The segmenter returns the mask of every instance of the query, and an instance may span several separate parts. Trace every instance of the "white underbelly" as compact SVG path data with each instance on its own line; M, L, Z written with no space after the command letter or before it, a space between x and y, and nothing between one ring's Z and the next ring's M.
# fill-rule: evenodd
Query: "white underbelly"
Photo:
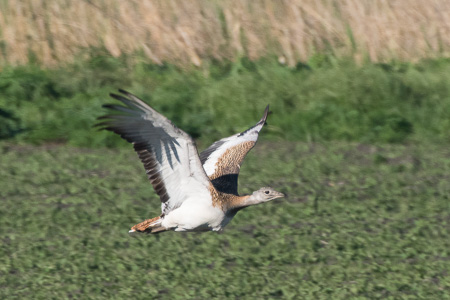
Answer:
M214 207L210 204L207 204L196 201L192 201L186 200L180 207L168 213L164 218L161 224L163 227L177 231L208 231L212 230L215 231L222 229L222 225L225 218L225 213L219 207Z

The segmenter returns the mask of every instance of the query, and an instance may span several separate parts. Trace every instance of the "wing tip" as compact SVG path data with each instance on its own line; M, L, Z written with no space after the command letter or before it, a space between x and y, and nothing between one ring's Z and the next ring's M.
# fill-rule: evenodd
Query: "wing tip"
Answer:
M123 99L130 101L136 99L134 98L138 98L135 95L123 89L119 88L118 91L121 95L114 93L109 93L109 96L113 98L122 102L124 102ZM125 98L125 96L127 97L129 98Z
M267 124L266 121L269 114L270 114L269 109L269 105L267 105L265 109L263 117L253 126L246 130L242 132L237 135L239 137L244 135L248 132L253 130L252 129L256 128L256 131L258 134L261 129L263 127L260 125L266 125ZM258 127L260 126L262 127Z
M103 103L102 108L110 109L114 110L117 105L109 103L105 104L104 105ZM110 94L111 96L115 94Z
M263 116L258 123L258 125L262 124L266 124L266 121L268 116L270 112L269 111L269 104L268 104L265 109Z
M119 88L118 90L119 92L128 96L132 94L131 93L123 89Z
M110 97L120 101L123 102L123 97L124 96L113 93L109 93L109 95ZM104 104L103 107L105 107Z

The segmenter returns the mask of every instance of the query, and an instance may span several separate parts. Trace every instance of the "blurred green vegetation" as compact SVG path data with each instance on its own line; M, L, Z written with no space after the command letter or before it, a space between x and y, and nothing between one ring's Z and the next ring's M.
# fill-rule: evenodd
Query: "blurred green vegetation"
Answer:
M130 237L127 233L130 226L160 213L160 203L146 177L141 164L131 149L83 149L66 146L47 145L39 147L0 142L0 197L2 204L0 211L0 299L225 299L448 299L450 294L450 182L450 149L444 145L401 145L395 144L380 146L342 142L309 143L295 142L266 142L264 138L246 159L240 173L240 192L247 193L268 185L288 194L287 198L248 208L238 213L222 234L211 232L201 234L168 232L157 236Z
M170 65L159 66L127 57L114 58L106 56L101 51L96 55L92 54L90 59L79 59L74 63L51 69L44 69L36 65L5 67L0 74L0 138L22 143L64 142L74 146L91 147L125 145L119 138L108 132L98 132L92 127L96 118L105 113L100 105L114 101L107 95L119 88L126 89L140 97L172 120L181 128L202 141L208 142L245 129L259 119L266 105L270 104L274 114L270 116L265 134L267 139L278 140L316 141L339 140L365 142L397 143L413 141L449 141L450 119L450 59L427 60L416 63L365 64L360 66L350 61L338 60L326 55L316 55L304 64L298 64L294 69L284 66L269 58L253 62L245 58L235 62L212 62L200 68L183 69Z

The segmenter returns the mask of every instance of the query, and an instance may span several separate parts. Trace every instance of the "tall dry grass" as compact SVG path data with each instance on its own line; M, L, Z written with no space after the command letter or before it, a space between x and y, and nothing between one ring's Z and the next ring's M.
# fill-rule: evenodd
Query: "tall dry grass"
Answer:
M95 0L73 1L49 0L0 1L0 63L25 64L32 56L40 62L47 65L70 60L82 49L88 47L105 47L110 54L115 56L140 50L155 63L166 61L178 64L189 64L200 65L204 59L230 59L244 55L252 59L271 54L290 65L306 59L316 52L331 51L337 56L350 56L358 60L384 61L393 59L416 60L425 57L448 56L450 52L450 0L308 0L231 0L227 1L193 0L186 1L166 0L103 1Z

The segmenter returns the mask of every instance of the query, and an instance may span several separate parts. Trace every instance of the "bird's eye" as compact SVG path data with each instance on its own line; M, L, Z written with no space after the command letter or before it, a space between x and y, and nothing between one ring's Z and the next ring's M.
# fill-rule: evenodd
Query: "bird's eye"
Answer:
M265 194L269 194L269 191L265 191Z

